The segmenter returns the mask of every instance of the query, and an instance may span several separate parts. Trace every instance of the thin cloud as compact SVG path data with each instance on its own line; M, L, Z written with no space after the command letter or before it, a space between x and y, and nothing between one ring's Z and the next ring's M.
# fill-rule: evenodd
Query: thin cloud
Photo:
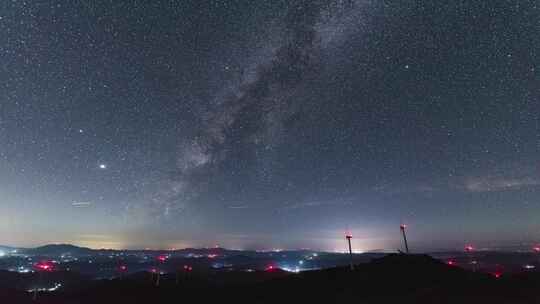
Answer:
M510 191L533 187L540 186L540 180L533 178L528 177L526 178L480 178L470 179L465 182L464 186L466 191L473 192L489 192L506 191Z
M235 205L231 206L227 206L228 209L247 209L250 207L247 205Z
M90 207L92 204L92 202L87 201L85 202L73 202L71 205L74 207L79 208L83 208Z
M334 202L316 201L312 201L310 202L306 202L293 204L284 206L279 209L282 210L291 210L305 208L310 208L326 206L337 205L350 205L353 203L351 202Z

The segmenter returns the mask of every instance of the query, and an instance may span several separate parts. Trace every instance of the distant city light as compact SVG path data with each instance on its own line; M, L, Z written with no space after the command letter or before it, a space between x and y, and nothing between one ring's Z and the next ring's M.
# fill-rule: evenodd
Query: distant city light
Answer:
M270 272L271 272L277 269L277 268L272 265L270 265L266 267L265 271Z
M52 292L58 290L63 285L60 283L55 283L53 287L47 288L36 288L27 290L28 292L43 291L47 291Z
M300 272L300 268L298 267L293 268L287 267L282 267L281 269L288 272L294 273L298 273Z
M32 272L32 270L24 266L19 266L17 267L13 267L8 269L8 271L22 273L28 273Z

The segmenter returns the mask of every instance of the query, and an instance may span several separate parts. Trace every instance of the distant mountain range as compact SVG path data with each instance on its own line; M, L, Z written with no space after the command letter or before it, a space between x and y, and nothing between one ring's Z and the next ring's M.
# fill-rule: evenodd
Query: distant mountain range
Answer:
M66 254L81 255L90 254L94 252L94 250L90 248L82 247L77 246L69 244L50 244L34 248L28 248L21 251L28 254L39 255L57 255Z
M171 250L132 249L128 250L104 249L95 249L68 244L49 244L41 246L30 248L6 246L0 245L0 251L9 252L16 250L20 253L36 255L55 255L66 254L68 253L81 255L90 254L98 252L126 251L139 252L171 252ZM235 250L218 247L213 247L209 248L187 248L172 250L172 252L181 253L185 253L200 254L204 255L209 254L216 254L218 255L236 253L251 254L255 254L257 251L247 250ZM288 252L302 252L305 250L292 250Z
M6 253L16 251L21 254L38 255L46 255L57 256L62 254L85 255L94 254L100 252L128 251L135 252L171 252L170 250L151 250L147 249L131 250L100 249L95 249L68 244L48 244L42 246L30 248L6 246L0 245L0 251ZM234 253L238 254L241 252L248 255L255 254L257 251L245 251L233 250L217 247L215 248L187 248L175 250L172 252L180 253L186 253L206 255L213 254L221 255Z
M53 255L70 254L79 255L90 254L96 251L90 248L81 247L69 244L50 244L46 245L33 248L29 248L6 246L0 245L0 251L3 251L5 253L16 251L21 254L42 255Z
M0 245L0 253L9 253L16 250L19 253L32 255L57 256L62 254L83 255L88 255L100 252L130 251L133 252L169 252L206 255L210 254L225 255L239 255L254 256L263 253L262 251L246 250L235 250L218 247L204 248L186 248L174 250L155 250L143 249L133 250L95 249L68 244L48 244L46 245L32 248L28 248ZM492 250L485 249L477 251L522 252L524 248L512 247L506 247L504 248L491 248ZM309 250L286 250L280 252L283 254L291 253L300 254L305 254L310 252L325 253L325 251ZM436 256L443 256L449 254L458 254L463 252L456 250L448 250L446 251L435 251L430 253ZM364 253L364 255L380 255L390 253L388 250L372 250ZM265 253L271 254L272 250ZM331 254L330 251L326 253Z
M115 252L135 252L158 253L171 253L184 254L203 255L236 256L240 255L248 257L256 257L262 255L267 255L271 256L278 253L273 251L236 250L218 247L202 248L186 248L174 250L155 250L143 249L133 250L95 249L68 244L47 244L47 245L31 248L4 246L0 245L0 250L6 253L12 252L15 250L21 254L48 256L59 256L63 254L68 254L76 256L90 255L98 253ZM302 250L287 250L278 252L280 255L298 255L298 256L314 252L321 254L326 254L322 251Z

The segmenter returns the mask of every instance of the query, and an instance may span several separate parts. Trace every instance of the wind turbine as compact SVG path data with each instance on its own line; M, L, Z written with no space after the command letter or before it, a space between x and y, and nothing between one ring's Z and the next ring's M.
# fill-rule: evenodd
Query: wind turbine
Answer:
M532 247L532 251L538 255L539 253L540 255L540 245L535 245Z
M193 269L192 266L186 265L184 265L183 268L183 276L185 280L186 278ZM176 284L179 284L179 274L180 270L177 271L176 280Z
M400 226L400 230L402 234L403 239L405 247L406 253L409 254L409 249L407 240L406 235L406 231L407 225L402 223Z
M121 264L122 265L118 266L118 269L117 270L119 274L120 279L123 279L125 273L127 273L128 269L126 265L125 264Z
M473 253L475 249L472 245L466 245L464 249L465 249L465 253L466 252L469 259L469 263L471 264L473 268L473 272L476 272L476 263L478 263L474 259Z
M348 243L349 254L350 258L350 266L351 270L354 270L353 258L351 242L352 236L350 232L347 232L345 237Z
M165 263L168 257L165 255L159 255L157 258L158 263L162 263L161 264ZM160 268L157 268L156 271L157 278L156 281L156 286L159 286L160 282L160 278L161 272Z

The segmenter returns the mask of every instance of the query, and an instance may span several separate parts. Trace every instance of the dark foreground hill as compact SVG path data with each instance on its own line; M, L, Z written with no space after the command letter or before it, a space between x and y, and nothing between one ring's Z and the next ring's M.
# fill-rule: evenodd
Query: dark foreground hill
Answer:
M277 270L248 273L234 271L202 276L195 273L170 274L161 276L159 287L155 283L156 276L149 273L138 273L121 279L97 281L80 281L86 285L72 289L68 288L60 292L39 295L38 301L31 301L30 296L23 292L11 289L0 290L0 297L3 303L170 303L335 303L343 302L362 303L539 303L540 274L534 273L509 277L502 276L498 278L491 274L475 273L445 264L426 255L404 255L392 254L367 264L357 265L353 272L348 268L339 268L291 274Z

